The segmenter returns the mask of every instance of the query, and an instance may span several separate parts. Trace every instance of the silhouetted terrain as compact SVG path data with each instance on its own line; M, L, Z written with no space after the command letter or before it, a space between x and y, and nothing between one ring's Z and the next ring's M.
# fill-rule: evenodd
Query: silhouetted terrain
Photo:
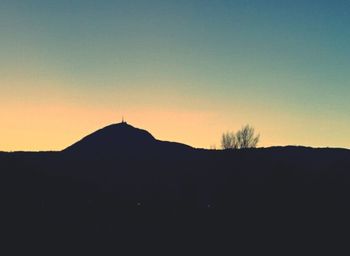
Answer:
M327 246L319 241L329 241L336 237L336 242L341 242L337 235L348 229L350 185L350 151L343 149L317 149L301 147L280 147L240 150L211 150L195 149L183 144L159 141L146 131L134 128L124 122L104 128L86 137L61 152L18 153L0 153L1 186L2 190L2 229L9 241L28 241L32 244L69 241L91 241L104 243L129 244L142 243L149 246L163 244L181 243L197 244L202 249L217 243L233 245L233 249L258 250L265 246L283 246L287 250L304 243L310 246Z

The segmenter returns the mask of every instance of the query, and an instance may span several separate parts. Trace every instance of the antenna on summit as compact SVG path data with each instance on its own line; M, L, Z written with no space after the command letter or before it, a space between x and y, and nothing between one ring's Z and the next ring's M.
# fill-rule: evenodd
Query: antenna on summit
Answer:
M124 121L124 116L122 116L122 123L126 123L125 119Z

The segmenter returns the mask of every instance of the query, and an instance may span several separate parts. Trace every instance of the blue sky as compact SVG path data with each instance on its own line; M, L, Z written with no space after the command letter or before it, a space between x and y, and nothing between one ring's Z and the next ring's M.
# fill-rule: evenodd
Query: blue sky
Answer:
M0 53L2 57L0 61L0 105L4 123L0 131L0 150L25 149L59 149L86 133L123 115L129 116L129 120L136 125L150 130L157 137L170 140L175 140L201 147L218 144L222 131L239 129L244 123L251 123L261 134L261 146L296 144L301 145L350 147L349 113L350 107L349 57L350 53L350 1L103 1L75 0L69 1L0 1ZM63 134L67 130L72 131L69 136ZM50 139L58 134L59 140Z

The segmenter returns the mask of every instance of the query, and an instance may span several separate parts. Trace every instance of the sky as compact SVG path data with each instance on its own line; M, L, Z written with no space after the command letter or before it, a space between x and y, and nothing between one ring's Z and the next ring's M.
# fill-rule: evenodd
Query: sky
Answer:
M261 137L259 146L266 147L276 145L301 145L317 147L341 147L350 148L350 0L313 1L295 0L219 0L215 1L203 0L108 1L76 0L0 0L0 151L31 150L61 150L88 134L107 125L120 122L123 115L128 123L151 132L158 139L176 141L203 148L220 147L220 139L223 132L239 130L245 124L253 125Z

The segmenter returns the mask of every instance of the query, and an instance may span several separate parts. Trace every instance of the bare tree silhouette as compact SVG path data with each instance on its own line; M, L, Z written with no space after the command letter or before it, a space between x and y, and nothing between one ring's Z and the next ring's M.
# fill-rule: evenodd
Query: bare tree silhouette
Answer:
M253 127L249 125L246 125L240 129L236 134L236 139L238 146L238 148L255 148L257 145L259 141L260 137L260 135L255 136L255 131Z
M232 132L225 132L227 133L223 133L221 141L221 145L223 149L230 149L237 148L236 137L234 133Z
M221 145L223 149L232 149L255 148L257 145L259 141L260 137L260 135L255 135L255 131L253 127L249 125L245 125L240 130L235 133L233 132L229 132L223 133L221 141Z

